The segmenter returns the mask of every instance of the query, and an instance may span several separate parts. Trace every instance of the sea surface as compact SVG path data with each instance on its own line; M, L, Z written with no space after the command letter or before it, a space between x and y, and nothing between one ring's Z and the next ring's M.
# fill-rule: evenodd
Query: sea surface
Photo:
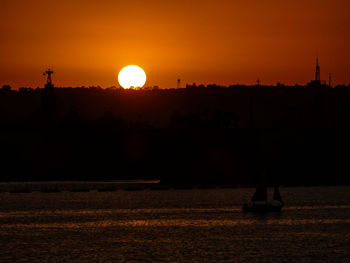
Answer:
M301 188L281 188L281 193L285 200L286 206L283 212L260 215L241 212L241 205L252 197L255 189L206 189L153 191L149 190L104 192L92 191L84 193L78 192L43 193L39 192L25 193L0 193L0 262L184 262L350 262L350 187L305 187Z

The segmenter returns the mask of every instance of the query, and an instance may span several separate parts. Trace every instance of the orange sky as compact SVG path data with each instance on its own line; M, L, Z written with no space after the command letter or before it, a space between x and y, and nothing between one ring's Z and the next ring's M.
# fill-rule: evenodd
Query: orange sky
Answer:
M176 87L176 81L180 76L183 84L195 82L204 84L215 83L219 84L254 83L259 78L263 84L280 82L288 84L305 83L314 77L314 65L317 54L320 58L322 79L328 79L328 72L332 72L337 84L350 82L350 32L350 1L346 0L215 0L179 0L175 1L153 0L49 0L0 0L0 85L9 84L14 87L29 86L42 86L44 81L42 73L49 66L55 70L54 81L56 85L68 86L97 85L104 87L117 85L117 74L122 67L128 64L137 64L144 68L148 76L147 86L158 85L163 88Z

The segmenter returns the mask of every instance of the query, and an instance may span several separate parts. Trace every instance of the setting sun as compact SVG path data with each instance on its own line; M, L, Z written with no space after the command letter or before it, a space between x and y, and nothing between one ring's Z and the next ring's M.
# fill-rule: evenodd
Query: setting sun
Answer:
M118 79L119 83L122 87L126 89L135 88L140 88L144 86L146 82L146 75L143 69L138 66L134 65L130 65L125 67L119 72Z

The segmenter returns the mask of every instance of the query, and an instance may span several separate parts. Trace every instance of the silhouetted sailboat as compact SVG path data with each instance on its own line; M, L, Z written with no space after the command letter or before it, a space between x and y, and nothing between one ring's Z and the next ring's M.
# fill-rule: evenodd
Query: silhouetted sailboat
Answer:
M277 204L270 204L268 203L267 192L267 187L265 186L258 186L255 193L252 198L251 202L253 203L249 205L248 204L244 204L243 209L244 211L249 212L280 212L282 208L284 205L278 186L275 186L274 191L273 200L279 203Z
M281 196L279 189L279 187L277 186L275 186L273 200L280 202L281 204L285 204L284 203Z

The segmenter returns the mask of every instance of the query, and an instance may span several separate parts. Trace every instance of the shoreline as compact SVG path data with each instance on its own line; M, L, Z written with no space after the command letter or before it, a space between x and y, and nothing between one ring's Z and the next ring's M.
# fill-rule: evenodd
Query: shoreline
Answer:
M37 182L0 182L0 193L28 193L37 192L48 193L71 192L88 192L92 191L103 192L110 192L122 190L127 191L156 191L179 190L208 190L223 189L221 190L230 189L241 189L254 188L257 186L253 184L163 184L158 180L151 180L147 181L143 180L133 180L129 181L61 181L43 182L45 181ZM333 185L281 185L282 188L316 187L344 187L350 185ZM268 187L272 187L272 184L268 184Z

